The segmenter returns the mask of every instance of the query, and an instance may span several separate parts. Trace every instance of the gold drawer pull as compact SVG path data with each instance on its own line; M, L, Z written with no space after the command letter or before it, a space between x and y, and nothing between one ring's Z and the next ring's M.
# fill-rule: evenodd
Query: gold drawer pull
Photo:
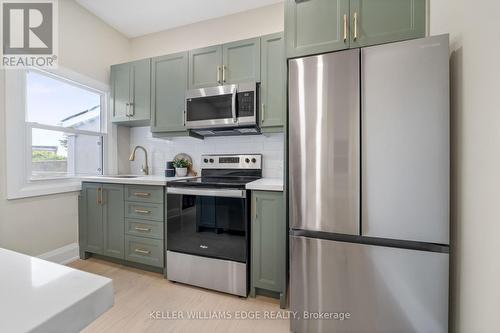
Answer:
M139 209L135 209L135 212L141 214L149 214L152 213L148 210Z
M145 254L149 255L151 252L147 250L141 249L135 249L135 252L143 254Z
M140 231L148 232L152 230L149 228L139 227L135 227L135 230Z
M143 197L148 197L152 194L151 193L143 192L134 192L133 194L134 196Z

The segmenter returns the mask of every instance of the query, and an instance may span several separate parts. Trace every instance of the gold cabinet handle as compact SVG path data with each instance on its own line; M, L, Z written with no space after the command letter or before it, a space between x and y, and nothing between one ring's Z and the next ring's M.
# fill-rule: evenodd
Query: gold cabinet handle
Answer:
M354 24L354 41L357 41L358 37L358 24L357 20L358 22L357 16L358 16L357 12L354 12L354 16L353 20Z
M96 204L99 205L101 204L100 193L101 193L101 189L99 186L97 189L96 202Z
M150 214L150 211L148 210L139 209L135 209L135 212L141 214Z
M134 251L137 253L145 254L149 255L151 252L147 250L141 249L135 249Z
M347 42L348 34L348 30L347 32L348 26L347 28L348 24L348 21L347 14L344 14L343 20L344 25L343 27L344 31L343 32L343 36L344 42Z
M152 194L151 193L143 192L134 192L133 194L134 196L143 197L148 197Z
M221 83L220 79L220 75L221 67L220 65L218 66L217 67L217 83L221 84L219 83Z
M222 80L224 84L226 81L226 67L224 64L222 67Z
M130 113L130 117L136 116L135 115L135 105L132 101L130 104L129 102L131 112Z
M133 228L138 231L148 232L152 230L150 228L138 227Z

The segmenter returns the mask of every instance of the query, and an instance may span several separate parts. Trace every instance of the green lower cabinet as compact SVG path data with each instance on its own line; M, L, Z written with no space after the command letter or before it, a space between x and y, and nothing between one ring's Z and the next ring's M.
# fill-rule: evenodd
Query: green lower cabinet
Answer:
M156 270L164 267L164 202L163 187L157 186L126 185L118 184L104 184L88 182L83 182L79 200L79 231L80 257L85 260L92 254L97 254L107 257L118 259L120 263L128 264L134 263L145 269Z
M185 93L188 88L188 52L184 52L175 54L153 58L152 63L152 95L151 93L152 106L151 132L174 132L185 131L184 113L185 107Z
M426 0L350 0L351 34L351 48L367 46L424 37L425 35L426 9Z
M103 254L103 210L100 201L102 188L102 184L94 183L83 183L81 192L79 198L79 242L81 257L85 258L85 252L100 254Z
M117 184L103 184L102 189L103 226L103 255L123 259L124 257L124 233L125 229L124 222L124 186Z
M125 257L126 260L142 264L158 267L164 267L163 240L158 239L154 239L142 237L138 237L127 235L125 237L125 248L126 252Z
M284 120L286 99L286 64L284 52L284 44L283 33L277 33L261 37L261 83L260 87L261 97L261 104L259 111L260 126L264 133L266 130L278 132L283 131Z
M263 191L252 191L251 218L251 297L258 293L263 293L268 294L269 292L279 295L281 308L286 307L286 245L287 235L285 211L285 204L283 192Z

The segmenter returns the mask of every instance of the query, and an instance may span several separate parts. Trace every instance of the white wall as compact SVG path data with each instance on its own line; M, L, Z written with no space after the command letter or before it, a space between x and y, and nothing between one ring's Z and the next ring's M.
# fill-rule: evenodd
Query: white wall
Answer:
M500 0L477 0L473 2L462 0L431 0L431 13L430 32L433 34L451 32L451 62L452 174L451 202L452 220L452 244L451 299L452 311L450 332L477 333L498 332L500 325L500 288L499 284L500 270L500 244L498 237L500 230L499 190L500 186L500 110Z
M71 193L6 201L6 187L5 120L4 71L0 71L0 247L8 248L32 255L38 255L77 241L77 193ZM60 65L107 84L109 80L109 65L125 61L130 58L130 47L129 40L78 5L72 0L59 0L59 61Z
M133 59L137 59L168 54L213 45L221 44L227 42L283 31L284 21L284 14L283 3L279 3L274 5L268 6L209 20L131 39L131 53Z
M151 169L151 173L157 175L164 175L165 165L166 161L172 161L177 154L182 153L188 154L193 160L194 171L200 172L201 154L220 154L224 153L241 154L246 154L259 153L263 155L263 176L273 178L282 178L284 165L284 134L280 133L261 135L253 135L226 137L213 137L202 140L189 137L178 138L174 138L170 140L152 138L149 127L141 127L131 129L130 136L130 151L136 145L143 145L148 151L149 157L148 161ZM131 163L131 172L139 175L141 166L144 162L144 158L142 152L138 152L135 161Z

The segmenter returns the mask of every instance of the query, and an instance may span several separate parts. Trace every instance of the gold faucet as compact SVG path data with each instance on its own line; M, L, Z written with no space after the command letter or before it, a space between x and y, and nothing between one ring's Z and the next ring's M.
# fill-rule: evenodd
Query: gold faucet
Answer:
M136 150L139 149L143 150L145 155L145 165L141 166L141 167L140 171L144 173L145 175L149 175L149 169L148 164L147 151L143 146L137 145L133 150L129 158L129 161L134 161L135 159Z

